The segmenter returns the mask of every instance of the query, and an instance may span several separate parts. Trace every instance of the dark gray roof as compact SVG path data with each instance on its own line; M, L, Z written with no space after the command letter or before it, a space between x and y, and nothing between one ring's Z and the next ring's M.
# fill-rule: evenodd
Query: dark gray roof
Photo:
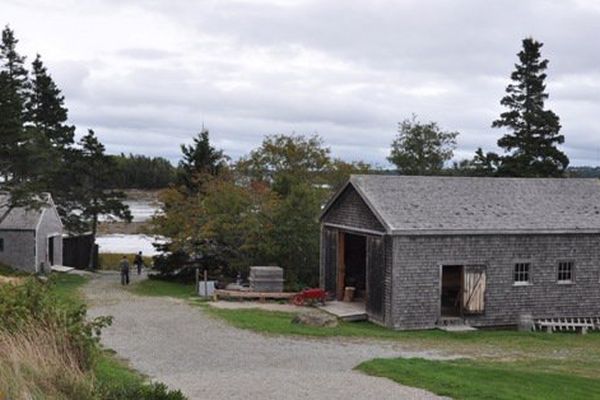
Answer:
M22 207L15 207L11 209L8 208L8 196L5 194L0 194L0 230L35 230L45 209L49 208L45 206L35 209L29 209ZM54 207L51 198L46 194L50 207Z
M600 180L594 179L483 178L463 177L384 176L379 175L353 175L349 183L356 189L390 233L424 234L473 233L543 233L600 232Z

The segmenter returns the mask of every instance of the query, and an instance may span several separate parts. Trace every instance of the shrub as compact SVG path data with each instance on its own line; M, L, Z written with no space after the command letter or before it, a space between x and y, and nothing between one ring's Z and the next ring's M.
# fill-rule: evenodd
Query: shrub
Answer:
M81 366L79 351L65 340L65 332L56 327L44 327L36 325L23 325L20 329L13 332L0 331L0 394L10 399L76 399L81 400L94 399L93 390L93 380L90 373L85 371Z
M69 346L69 354L75 355L79 366L84 370L90 369L97 347L98 337L102 328L111 323L111 317L98 317L91 321L86 320L87 309L84 304L72 305L63 305L52 294L50 290L53 281L44 282L34 278L29 278L19 285L0 285L0 331L10 334L18 334L29 330L33 327L62 334L51 336L61 342L56 345L60 347Z
M186 400L186 397L178 390L172 391L168 389L166 385L159 383L145 384L133 383L129 385L113 386L107 386L100 388L100 392L99 395L101 399L120 400L136 400L140 399L149 400Z
M180 391L170 391L164 384L147 384L143 378L126 380L116 384L110 377L97 374L95 368L107 356L102 354L98 342L101 329L111 323L111 317L98 317L91 321L86 320L87 307L72 296L60 295L54 288L54 279L43 281L33 278L24 278L20 284L0 284L0 398L19 400L53 399L60 400L186 400ZM127 370L133 375L135 371Z

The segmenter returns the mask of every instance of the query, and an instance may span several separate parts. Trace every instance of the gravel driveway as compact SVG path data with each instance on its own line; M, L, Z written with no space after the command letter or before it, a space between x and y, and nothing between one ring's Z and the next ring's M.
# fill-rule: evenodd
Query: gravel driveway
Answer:
M115 350L139 371L182 391L192 400L258 399L262 400L329 399L359 400L372 399L439 399L439 397L425 391L400 385L386 379L367 376L351 369L361 362L377 357L414 356L436 358L436 353L411 352L392 343L343 339L313 339L265 336L234 328L221 321L205 315L202 310L175 299L134 296L120 288L116 274L103 274L89 282L84 289L92 316L110 315L114 317L113 325L102 333L102 341L104 345Z

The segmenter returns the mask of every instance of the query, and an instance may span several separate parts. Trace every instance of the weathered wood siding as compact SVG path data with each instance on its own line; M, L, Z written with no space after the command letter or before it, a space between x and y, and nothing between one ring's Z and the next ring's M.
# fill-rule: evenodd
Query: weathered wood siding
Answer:
M337 268L337 252L338 234L337 230L328 228L321 228L321 243L320 266L320 286L326 290L331 295L335 295L336 290Z
M0 238L4 240L3 249L0 253L0 263L28 272L36 272L35 267L36 263L35 258L36 258L35 233L33 230L0 230Z
M384 233L385 229L364 201L352 186L348 186L331 206L327 212L322 218L322 223L331 224L354 228L360 230L369 230Z
M366 250L367 252L366 273L366 287L367 295L366 308L369 318L383 324L385 320L385 274L386 270L385 265L384 238L373 236L367 236Z
M520 314L529 313L535 317L558 316L600 316L600 235L588 234L559 234L555 235L505 235L397 236L393 238L393 287L391 325L397 329L412 329L433 328L440 314L440 265L485 265L486 283L483 314L466 316L468 322L474 326L499 326L516 324ZM516 262L530 262L531 285L514 285L514 266ZM574 280L572 284L561 284L557 282L558 265L559 261L574 261Z
M60 219L55 209L50 207L43 210L39 223L36 230L36 259L35 268L36 272L41 272L40 269L42 262L48 273L51 264L49 258L50 251L48 238L54 237L53 243L54 265L62 265L63 240L62 236L63 232L63 227Z
M322 218L321 243L321 255L320 282L321 286L331 293L335 293L337 288L337 263L338 231L367 235L367 249L366 282L368 299L367 304L367 310L370 319L381 324L389 325L386 311L391 308L390 294L392 290L391 285L391 247L393 243L390 237L384 235L385 229L364 201L352 186L348 186Z

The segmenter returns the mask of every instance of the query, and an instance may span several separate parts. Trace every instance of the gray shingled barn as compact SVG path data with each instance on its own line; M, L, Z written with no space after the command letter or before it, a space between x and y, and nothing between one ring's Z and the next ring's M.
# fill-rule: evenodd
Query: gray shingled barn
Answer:
M459 318L474 326L514 326L522 315L531 314L534 318L557 317L600 317L600 181L593 179L540 179L394 176L353 176L327 204L321 216L321 286L341 300L345 286L354 286L359 299L364 302L369 320L396 329L432 328L448 319Z
M0 195L0 263L29 272L42 272L42 265L47 273L51 265L62 265L62 252L63 226L54 204L50 195L45 193L44 198L45 205L37 209L28 209L21 207L7 208L8 200L7 195Z

